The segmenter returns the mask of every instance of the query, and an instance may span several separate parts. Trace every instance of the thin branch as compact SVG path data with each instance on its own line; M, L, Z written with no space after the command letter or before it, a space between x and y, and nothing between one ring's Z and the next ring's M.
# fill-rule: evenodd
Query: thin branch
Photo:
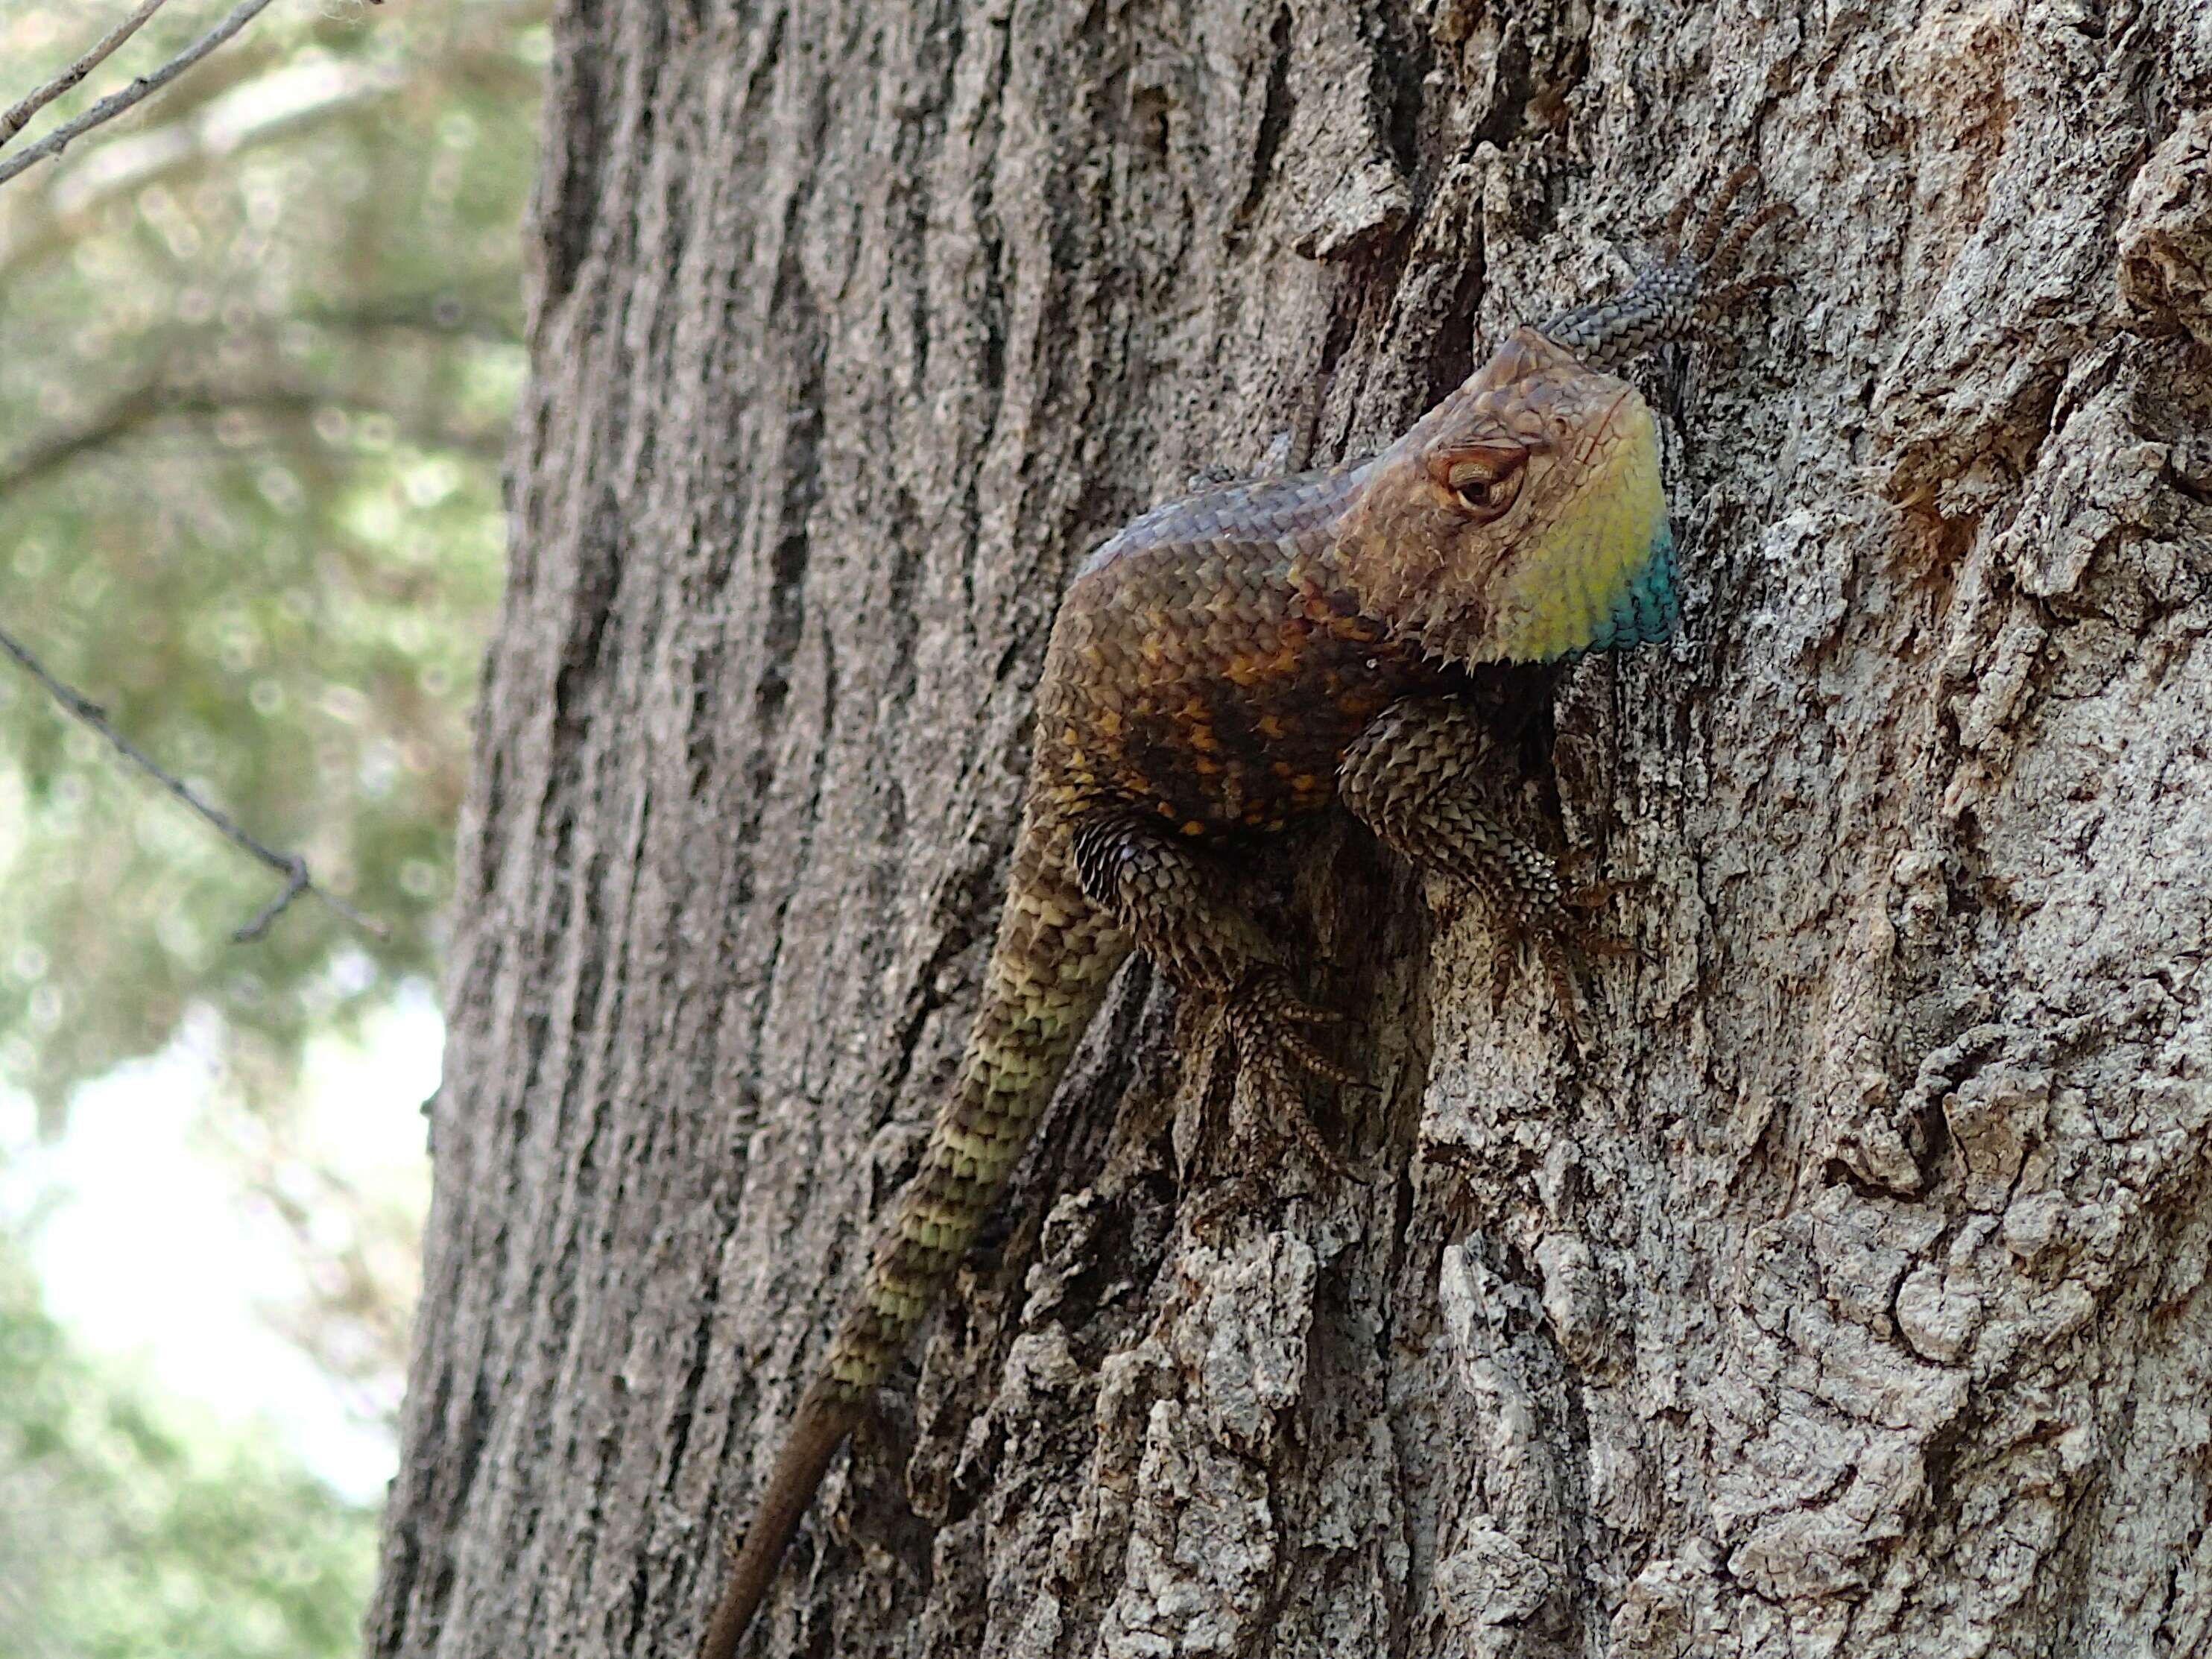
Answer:
M501 97L534 95L543 80L507 46L507 35L518 23L542 16L547 0L496 5L493 0L473 0L460 9L467 27L440 51L418 50L402 40L397 62L371 65L356 59L313 60L226 82L232 68L257 59L251 48L230 52L173 91L143 131L98 145L82 161L70 161L49 174L46 189L27 195L0 222L0 287L15 279L15 273L64 255L93 231L96 210L107 203L155 180L188 180L236 155L373 108L376 101L410 89L418 94L483 88ZM317 104L278 100L273 111L265 88L315 67L327 80L328 95ZM226 88L203 97L210 86Z
M52 694L69 713L105 738L113 748L235 844L286 878L287 886L279 897L233 935L241 943L260 937L298 895L308 891L351 924L380 940L390 938L389 929L312 881L305 860L297 854L281 854L267 847L198 794L188 784L165 769L114 728L102 708L48 672L26 648L4 630L0 630L0 647Z
M87 75L142 27L167 0L144 0L137 9L54 79L36 88L0 116L0 146L4 146L46 106L77 86Z
M80 116L52 131L46 137L0 166L0 184L4 184L38 162L62 154L71 142L86 132L118 117L172 81L235 34L270 3L273 0L245 0L210 32L167 64L93 105Z
M82 161L66 161L48 174L46 190L28 197L23 210L0 221L0 280L73 247L90 232L100 208L156 181L188 179L246 152L319 127L399 93L407 84L408 65L309 58L242 79L225 90L200 97L230 66L251 60L250 52L240 50L179 87L163 102L164 118L92 148Z
M158 421L175 417L205 419L236 412L304 416L323 409L389 416L403 433L416 441L453 448L495 464L505 455L505 428L426 428L411 412L332 389L273 386L203 388L169 386L155 381L120 395L85 422L33 442L0 460L0 499L5 498L80 457L103 450Z
M332 332L362 334L386 331L411 331L463 338L489 344L520 347L524 343L520 329L495 307L475 304L459 295L442 291L422 295L396 296L354 306L311 306L301 313L301 319Z
M246 80L172 118L148 124L143 131L110 138L82 160L51 174L47 204L63 219L74 218L100 203L129 196L148 184L200 162L224 161L243 149L274 142L401 91L406 84L405 69L396 64L309 57ZM171 100L172 108L185 98L182 90Z
M66 465L80 454L95 450L159 416L161 409L154 387L142 387L115 399L93 419L33 443L9 456L0 468L0 500L52 471Z

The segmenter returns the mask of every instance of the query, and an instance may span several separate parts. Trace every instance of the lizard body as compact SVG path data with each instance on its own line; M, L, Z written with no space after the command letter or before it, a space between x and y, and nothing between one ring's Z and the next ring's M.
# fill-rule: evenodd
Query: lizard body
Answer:
M1040 681L1029 792L996 940L959 1077L856 1297L801 1402L702 1647L702 1659L732 1659L826 1469L973 1239L1121 961L1137 949L1186 989L1218 1000L1242 1067L1304 1133L1297 1075L1352 1081L1306 1035L1332 1016L1302 1003L1215 849L1345 804L1395 850L1454 875L1489 898L1509 931L1535 943L1573 1018L1563 941L1577 933L1553 860L1490 815L1479 793L1489 751L1455 692L1475 664L1540 661L1663 638L1676 620L1673 557L1652 414L1632 386L1609 372L1695 321L1705 279L1724 270L1771 207L1721 240L1718 227L1746 173L1723 186L1697 239L1617 297L1516 331L1461 386L1381 453L1358 465L1209 489L1142 515L1091 556L1061 603Z

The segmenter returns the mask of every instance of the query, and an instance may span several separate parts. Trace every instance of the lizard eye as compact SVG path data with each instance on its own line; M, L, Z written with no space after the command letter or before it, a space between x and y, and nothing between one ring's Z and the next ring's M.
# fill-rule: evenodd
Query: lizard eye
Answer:
M1480 522L1492 521L1509 509L1519 493L1528 459L1528 450L1518 445L1486 445L1437 455L1431 459L1430 472L1456 508Z

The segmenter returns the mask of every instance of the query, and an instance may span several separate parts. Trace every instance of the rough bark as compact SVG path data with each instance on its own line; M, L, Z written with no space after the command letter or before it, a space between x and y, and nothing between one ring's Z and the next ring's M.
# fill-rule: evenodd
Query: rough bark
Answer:
M1377 1176L1342 1184L1288 1159L1200 1226L1231 1115L1206 1033L1139 970L1127 975L953 1304L830 1487L755 1644L762 1655L2191 1655L2212 1641L2212 1231L2205 947L2212 908L2212 14L2191 2L1812 5L1061 6L969 0L747 7L574 0L562 9L535 239L534 380L517 447L514 576L490 664L463 852L422 1325L369 1646L386 1656L685 1655L778 1435L957 1056L1018 811L1030 690L1058 590L1090 544L1204 464L1254 462L1279 430L1322 460L1389 435L1467 370L1482 337L1620 276L1623 243L1747 158L1801 213L1776 259L1793 282L1662 373L1689 621L1672 647L1574 668L1532 727L1533 794L1618 883L1611 922L1636 948L1594 974L1589 1051L1572 1050L1534 975L1491 1006L1488 929L1339 828L1303 837L1272 865L1320 991L1352 1010L1382 1097L1333 1120Z

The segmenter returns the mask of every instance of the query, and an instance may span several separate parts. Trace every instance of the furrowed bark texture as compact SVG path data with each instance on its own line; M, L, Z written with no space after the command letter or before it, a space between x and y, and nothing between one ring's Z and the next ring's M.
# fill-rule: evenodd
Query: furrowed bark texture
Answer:
M1208 1024L1127 975L951 1305L823 1494L751 1649L776 1656L2194 1655L2212 1640L2212 1226L2205 948L2212 907L2212 14L2194 1L1352 6L857 1L793 8L574 0L561 9L535 243L535 376L517 447L512 591L491 654L459 896L427 1295L369 1646L377 1656L688 1656L737 1529L958 1053L1018 815L1031 685L1058 592L1090 545L1203 465L1254 463L1279 431L1323 461L1389 436L1468 369L1481 339L1622 277L1622 246L1748 159L1799 211L1764 259L1791 278L1658 374L1689 618L1671 647L1573 669L1536 721L1531 792L1619 890L1607 915L1635 951L1595 969L1588 1054L1572 1051L1536 975L1491 1006L1486 923L1328 828L1269 863L1317 992L1358 1015L1347 1044L1383 1091L1328 1120L1376 1175L1364 1186L1280 1158L1199 1224L1235 1154Z

